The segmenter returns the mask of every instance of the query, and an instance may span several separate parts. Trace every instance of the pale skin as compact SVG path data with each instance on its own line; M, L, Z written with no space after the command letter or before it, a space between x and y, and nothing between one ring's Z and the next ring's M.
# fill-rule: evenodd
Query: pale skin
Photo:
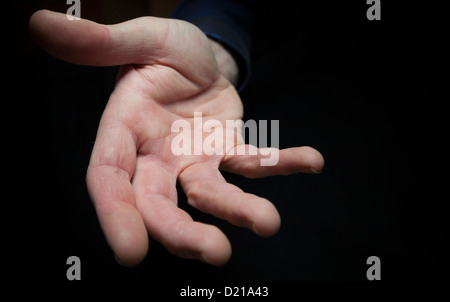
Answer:
M86 177L88 190L107 241L120 264L127 266L136 266L147 256L150 235L175 255L184 258L194 258L216 266L223 266L231 257L231 244L222 231L215 226L194 221L189 214L178 207L176 185L178 180L186 195L190 205L202 211L226 220L235 225L246 227L260 236L272 236L280 228L280 217L274 205L266 199L246 192L226 181L219 170L243 175L252 178L299 173L316 173L322 171L324 160L320 153L311 147L297 147L280 150L278 163L274 166L260 166L260 158L264 155L187 155L175 156L171 151L170 145L174 135L171 131L172 122L179 119L193 120L194 112L202 112L204 119L213 119L221 121L242 119L244 107L234 86L238 80L239 72L232 56L220 44L208 39L196 26L183 21L151 17L144 17L113 25L103 25L86 20L68 21L65 14L43 10L35 13L30 20L30 31L37 44L48 53L60 59L76 64L96 66L121 66L114 89L101 118ZM242 143L238 137L234 149Z

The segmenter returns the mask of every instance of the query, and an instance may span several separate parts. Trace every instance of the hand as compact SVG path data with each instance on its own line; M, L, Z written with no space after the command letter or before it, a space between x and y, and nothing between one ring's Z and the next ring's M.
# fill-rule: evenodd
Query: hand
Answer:
M214 119L222 122L240 119L243 114L242 102L230 80L235 82L237 73L228 68L225 50L214 44L195 26L183 21L150 17L139 18L115 25L102 25L87 20L69 21L64 14L38 10L30 20L30 30L38 45L53 56L72 63L98 66L121 65L115 88L102 115L87 174L87 186L105 236L118 261L124 265L134 266L143 260L148 250L148 234L165 246L169 251L183 258L195 258L214 265L225 265L231 254L231 247L227 238L217 227L194 221L186 212L177 207L176 183L178 179L187 196L189 204L200 210L224 219L236 225L246 227L263 237L273 235L279 228L280 218L276 209L268 200L244 192L234 185L227 183L218 168L249 177L263 177L271 175L321 171L324 160L318 151L308 147L292 148L279 151L279 163L274 166L260 166L261 155L173 155L171 143L176 134L171 132L172 122L185 119L192 125L195 112L202 112L203 120ZM242 135L235 133L238 144L242 144Z

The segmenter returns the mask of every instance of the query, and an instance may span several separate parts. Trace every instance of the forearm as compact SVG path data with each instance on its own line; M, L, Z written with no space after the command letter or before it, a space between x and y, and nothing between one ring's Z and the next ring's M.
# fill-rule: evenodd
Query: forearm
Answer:
M211 47L214 53L220 71L235 87L239 81L239 69L237 64L234 58L221 44L217 42L210 38Z

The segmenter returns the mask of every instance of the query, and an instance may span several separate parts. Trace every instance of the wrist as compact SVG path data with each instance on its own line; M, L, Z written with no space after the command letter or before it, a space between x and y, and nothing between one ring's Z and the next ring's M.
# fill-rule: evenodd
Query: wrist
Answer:
M219 43L213 40L214 39L209 39L214 55L218 65L219 70L235 87L238 83L239 79L239 69L235 59L226 49L226 48Z

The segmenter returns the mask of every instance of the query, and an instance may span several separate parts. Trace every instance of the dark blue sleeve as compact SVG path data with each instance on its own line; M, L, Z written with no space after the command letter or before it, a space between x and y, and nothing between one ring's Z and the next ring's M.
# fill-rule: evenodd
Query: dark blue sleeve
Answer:
M173 13L173 18L184 20L190 22L198 27L209 37L221 43L234 57L239 67L239 82L237 87L240 92L245 86L249 79L251 71L250 57L251 39L251 33L254 21L255 12L257 8L258 0L184 0Z

